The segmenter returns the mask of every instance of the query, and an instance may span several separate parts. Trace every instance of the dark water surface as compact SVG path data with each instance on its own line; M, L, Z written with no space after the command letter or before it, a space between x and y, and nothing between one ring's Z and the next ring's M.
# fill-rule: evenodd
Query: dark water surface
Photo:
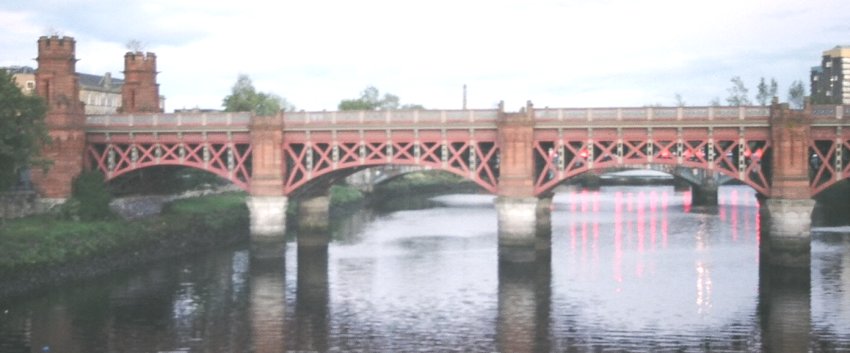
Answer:
M719 208L699 211L690 207L688 195L664 186L644 187L607 187L599 191L565 190L554 196L551 258L530 266L498 266L496 240L496 215L490 195L449 195L436 198L442 206L377 214L366 209L335 223L334 242L326 249L300 250L290 242L283 267L252 264L245 248L141 268L137 271L58 288L22 299L0 301L0 352L255 352L324 351L395 352L426 351L537 352L666 351L850 351L850 227L834 226L835 220L819 220L813 235L811 273L771 280L778 272L759 264L759 205L748 187L721 187Z

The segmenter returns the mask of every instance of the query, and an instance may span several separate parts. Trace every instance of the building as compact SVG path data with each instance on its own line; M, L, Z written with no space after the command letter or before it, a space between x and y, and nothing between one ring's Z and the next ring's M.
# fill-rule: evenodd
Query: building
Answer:
M113 78L108 72L103 75L98 75L78 73L80 99L85 105L85 115L111 114L119 112L122 106L122 89L124 85L124 79ZM7 72L11 73L16 83L26 95L35 93L35 69L25 66L13 66L5 68ZM164 96L159 96L159 106L161 112L164 107Z
M122 88L124 80L112 78L110 73L106 72L103 76L80 73L78 74L80 89L80 99L85 105L85 114L89 115L94 114L107 114L116 113L121 106L122 100Z
M822 62L820 66L816 66L811 69L810 81L811 93L811 102L817 104L850 104L850 46L837 46L834 48L823 52Z
M3 68L10 74L12 75L15 82L22 91L27 95L32 94L35 90L35 71L33 68L25 66L12 66Z

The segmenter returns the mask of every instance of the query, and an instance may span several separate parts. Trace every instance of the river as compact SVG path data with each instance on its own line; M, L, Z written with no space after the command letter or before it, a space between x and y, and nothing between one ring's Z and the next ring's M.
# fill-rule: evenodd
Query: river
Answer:
M760 264L759 208L752 190L744 186L721 186L719 208L703 210L690 207L688 192L675 192L671 186L617 187L598 190L562 189L553 200L551 255L530 266L498 266L496 215L490 195L445 195L434 198L432 207L381 212L364 209L334 220L332 243L326 248L301 251L290 241L283 266L252 264L246 248L230 249L198 257L181 259L33 294L25 298L0 301L0 352L272 352L295 351L393 352L430 351L451 352L751 351L850 351L850 229L837 220L819 220L813 231L811 278L774 282L766 280L771 270Z

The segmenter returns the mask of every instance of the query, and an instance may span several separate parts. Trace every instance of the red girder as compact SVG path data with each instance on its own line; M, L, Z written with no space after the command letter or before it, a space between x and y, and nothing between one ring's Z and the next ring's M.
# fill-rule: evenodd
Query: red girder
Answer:
M768 194L769 185L765 170L762 166L762 156L769 152L770 145L763 133L740 136L723 136L716 139L711 138L707 130L701 138L690 132L687 138L669 135L652 137L648 135L641 140L634 137L618 138L609 134L598 134L604 137L591 138L588 134L581 134L574 130L560 134L542 133L536 135L534 151L535 167L535 194L543 193L565 180L590 170L612 169L632 166L665 165L712 170L726 175L749 185L761 193Z
M286 167L284 193L289 194L312 180L326 174L347 169L383 165L413 165L448 171L471 180L490 192L496 193L497 187L497 174L495 170L497 151L494 133L472 134L463 134L451 133L444 135L424 134L418 139L405 136L390 139L386 137L378 138L374 136L362 140L356 135L347 135L341 134L335 139L329 139L319 136L314 139L301 136L285 140L283 150L286 161Z
M153 166L164 166L168 165L192 167L213 173L232 182L247 191L250 180L250 164L251 147L248 143L218 142L159 143L155 142L130 143L89 143L87 150L87 164L90 169L97 169L104 173L107 181L115 178L131 171Z
M838 140L832 139L829 140L825 139L812 140L809 147L810 152L810 156L808 161L810 169L810 183L812 195L816 195L833 185L849 177L850 177L850 139L846 136L841 136Z

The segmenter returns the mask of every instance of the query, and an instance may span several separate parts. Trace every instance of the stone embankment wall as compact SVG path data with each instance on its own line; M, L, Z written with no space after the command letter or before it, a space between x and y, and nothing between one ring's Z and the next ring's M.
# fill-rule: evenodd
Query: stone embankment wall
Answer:
M39 199L34 191L13 191L9 192L4 192L0 193L0 219L10 219L23 217L36 214L43 213L50 209L53 205Z

